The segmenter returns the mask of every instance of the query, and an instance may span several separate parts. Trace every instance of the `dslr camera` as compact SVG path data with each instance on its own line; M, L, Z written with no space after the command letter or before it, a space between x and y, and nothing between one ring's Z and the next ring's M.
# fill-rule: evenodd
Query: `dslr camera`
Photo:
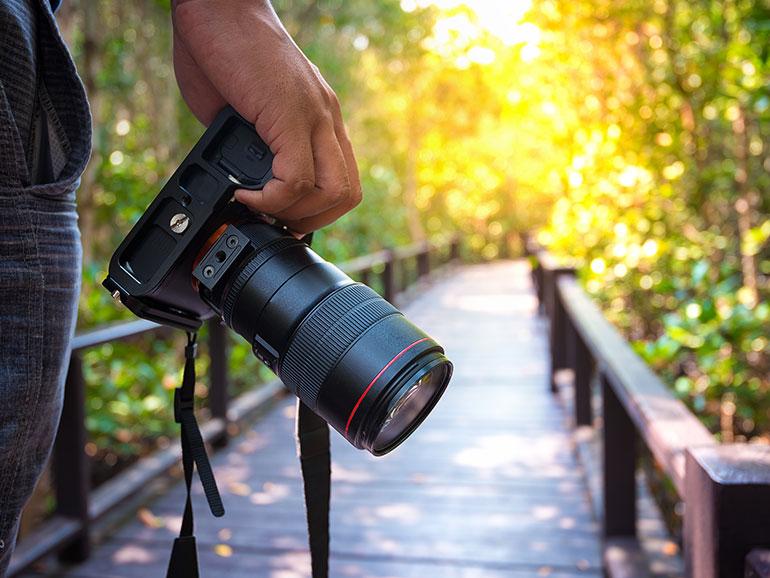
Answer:
M216 316L251 344L254 354L272 370L295 395L357 447L381 456L395 448L417 428L443 394L452 374L452 365L441 346L368 286L355 282L284 228L266 223L232 197L236 188L261 189L272 177L272 154L252 125L228 107L220 113L113 254L104 286L137 316L194 333L206 319Z

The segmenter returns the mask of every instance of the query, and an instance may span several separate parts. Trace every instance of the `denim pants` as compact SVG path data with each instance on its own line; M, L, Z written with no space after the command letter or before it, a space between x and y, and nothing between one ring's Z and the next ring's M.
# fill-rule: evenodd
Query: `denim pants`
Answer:
M75 192L90 152L91 124L84 89L57 28L48 0L0 0L0 185L0 577L5 576L18 531L20 515L50 454L61 412L64 380L76 315L79 290L81 252L75 205Z

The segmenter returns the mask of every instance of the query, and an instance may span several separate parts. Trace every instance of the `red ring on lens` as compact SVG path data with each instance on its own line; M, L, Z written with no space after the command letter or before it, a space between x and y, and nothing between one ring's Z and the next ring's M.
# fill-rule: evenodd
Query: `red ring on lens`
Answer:
M387 369L408 351L417 345L430 339L429 336L416 341L405 348L390 360L371 381L363 392L354 406L348 418L345 429L345 435L347 436L352 420L360 405L377 380L384 374Z

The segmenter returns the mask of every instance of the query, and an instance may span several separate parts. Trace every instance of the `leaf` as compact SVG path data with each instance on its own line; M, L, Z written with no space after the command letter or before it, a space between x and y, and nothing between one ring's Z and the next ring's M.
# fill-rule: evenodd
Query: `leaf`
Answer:
M697 262L693 267L692 272L692 284L696 286L701 284L709 270L710 265L708 261L704 259Z

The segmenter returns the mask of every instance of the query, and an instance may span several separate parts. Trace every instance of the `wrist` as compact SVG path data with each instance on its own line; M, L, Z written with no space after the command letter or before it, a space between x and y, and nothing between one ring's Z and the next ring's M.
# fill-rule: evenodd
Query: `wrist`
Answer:
M293 41L281 22L270 1L266 0L172 0L172 16L174 33L186 41L194 42L192 35L198 36L196 29L216 29L221 33L226 32L236 38L243 35L247 31L255 43L260 44L279 42L293 45Z
M239 5L255 10L266 10L274 13L271 2L268 0L171 0L172 11L183 4L196 3L203 4L211 10L214 10L222 6L232 6Z

